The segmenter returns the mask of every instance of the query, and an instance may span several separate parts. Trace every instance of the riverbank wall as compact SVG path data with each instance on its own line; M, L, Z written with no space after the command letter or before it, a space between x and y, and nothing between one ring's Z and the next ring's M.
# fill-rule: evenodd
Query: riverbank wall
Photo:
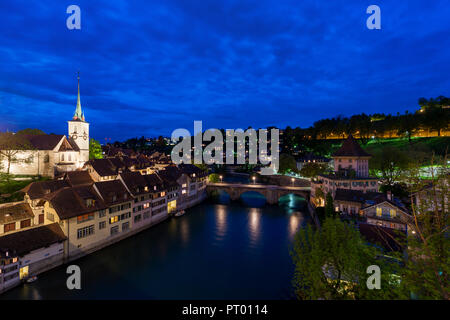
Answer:
M126 233L121 235L83 249L82 251L79 251L74 254L63 252L45 259L29 265L29 277L36 276L61 266L77 260L83 257L117 243L127 238L131 237L152 227L159 224L168 219L171 215L166 214L153 220L148 224L135 229L131 229ZM207 197L206 191L204 191L195 198L190 201L180 205L180 209L189 209L203 202ZM0 287L0 294L10 290L22 284L24 281L20 281L15 284L7 287Z

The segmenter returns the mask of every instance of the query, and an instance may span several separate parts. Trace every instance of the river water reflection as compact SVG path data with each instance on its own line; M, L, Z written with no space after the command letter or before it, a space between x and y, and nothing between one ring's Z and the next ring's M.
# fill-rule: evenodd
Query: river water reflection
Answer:
M263 197L255 193L246 193L239 202L229 202L229 198L223 194L216 200L206 202L188 210L184 216L168 220L141 233L74 262L81 267L82 275L82 289L70 291L66 287L66 267L61 267L41 275L37 281L31 284L25 284L1 295L0 299L292 299L293 295L291 282L293 267L289 252L295 232L308 221L304 199L291 195L282 197L278 206L267 206Z

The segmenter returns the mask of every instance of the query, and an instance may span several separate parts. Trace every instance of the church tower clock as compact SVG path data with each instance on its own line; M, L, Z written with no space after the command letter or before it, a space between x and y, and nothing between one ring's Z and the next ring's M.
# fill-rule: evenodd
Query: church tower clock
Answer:
M80 95L80 86L79 82L80 78L78 74L78 92L76 108L75 112L73 116L72 120L68 121L68 132L69 138L73 140L76 144L80 150L80 154L78 160L82 164L89 160L89 124L85 120L84 113L81 108Z

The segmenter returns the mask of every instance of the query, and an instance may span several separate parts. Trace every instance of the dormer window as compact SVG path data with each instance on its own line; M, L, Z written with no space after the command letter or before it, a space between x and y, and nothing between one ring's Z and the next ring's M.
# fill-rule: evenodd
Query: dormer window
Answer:
M94 200L92 199L86 199L86 206L89 207L93 206L94 204Z
M123 195L123 199L127 199L127 194L126 193Z
M155 185L154 188L155 192L157 189L157 187Z
M148 191L148 186L145 186L144 190L147 191Z
M117 199L117 196L115 195L112 196L112 200L114 203Z

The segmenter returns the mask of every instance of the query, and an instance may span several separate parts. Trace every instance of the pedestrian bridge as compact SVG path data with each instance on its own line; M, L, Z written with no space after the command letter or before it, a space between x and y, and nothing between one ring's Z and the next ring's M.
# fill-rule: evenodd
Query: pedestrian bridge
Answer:
M283 186L274 185L252 184L230 183L208 183L207 188L208 195L215 191L224 191L229 195L231 200L238 200L243 193L250 192L256 192L264 196L268 204L277 204L280 198L285 195L290 194L297 195L303 197L307 201L309 201L309 198L311 187Z

